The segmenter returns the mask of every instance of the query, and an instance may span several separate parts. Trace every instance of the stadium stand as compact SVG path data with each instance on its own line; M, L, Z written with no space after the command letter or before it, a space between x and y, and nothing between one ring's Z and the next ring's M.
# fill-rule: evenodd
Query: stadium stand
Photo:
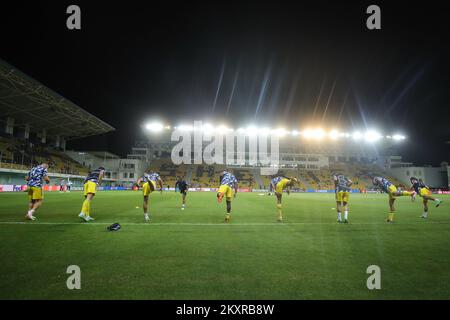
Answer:
M0 167L22 170L27 170L32 167L41 163L45 162L49 164L49 172L66 174L81 175L86 175L89 170L70 158L62 152L57 150L53 150L43 145L36 145L24 140L11 139L0 137Z
M164 158L162 159L154 159L150 165L149 170L159 173L162 179L165 187L166 186L174 187L177 177L187 177L188 166L184 165L177 166L173 164L170 158Z
M149 170L159 173L164 182L164 185L174 186L176 181L176 177L183 177L194 187L211 188L218 187L219 183L219 177L222 171L227 169L226 165L183 165L177 166L173 164L170 158L166 158L164 159L155 159L151 162ZM245 188L251 188L255 187L255 178L251 168L229 168L236 176L239 182L239 186Z
M48 88L42 84L26 75L4 61L0 59L0 168L15 170L29 170L32 166L46 161L49 165L49 173L85 175L88 170L65 154L66 141L106 133L114 130L114 128Z
M151 162L150 170L160 173L165 185L174 186L177 176L183 176L190 183L192 187L203 188L213 188L218 186L220 173L224 170L231 171L238 178L240 188L264 189L268 189L272 178L280 175L288 177L295 177L300 181L295 188L301 190L331 190L335 188L331 177L333 173L341 173L350 178L353 182L353 187L362 191L373 189L369 174L383 176L387 178L396 185L402 187L406 187L393 177L387 176L385 172L375 165L352 165L335 163L329 167L325 167L315 170L309 170L294 168L281 168L276 175L272 176L261 175L260 170L256 168L228 167L224 165L188 165L174 166L170 158L164 159L156 159Z
M228 167L224 165L188 165L174 166L170 158L154 159L151 163L150 170L157 172L161 175L165 185L174 186L176 181L176 177L181 176L191 183L191 187L204 188L213 188L218 186L220 173L224 170L230 171L235 175L239 182L239 187L243 188L262 189L268 189L271 179L275 176L282 175L288 177L296 177L299 181L296 188L302 190L331 190L335 188L331 177L333 173L341 173L350 178L353 182L353 188L363 190L370 190L374 188L368 174L384 176L398 186L405 187L399 181L392 177L388 176L378 167L369 165L351 165L336 163L329 167L324 167L317 170L309 170L293 168L282 168L276 175L272 176L261 175L260 170L256 168Z

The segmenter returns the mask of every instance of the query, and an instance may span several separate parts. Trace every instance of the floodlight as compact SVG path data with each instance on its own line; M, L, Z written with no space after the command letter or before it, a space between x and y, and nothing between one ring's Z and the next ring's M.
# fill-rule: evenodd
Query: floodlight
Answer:
M311 138L313 134L312 130L308 129L306 129L303 133L304 137L307 138Z
M374 131L367 131L365 134L365 140L369 142L373 142L378 141L382 137L378 132Z
M336 140L340 135L338 131L333 129L333 131L332 129L329 133L329 137L334 140Z
M274 129L274 133L279 136L281 136L279 137L283 136L287 134L287 131L283 128L279 128L275 130Z
M405 138L405 136L397 134L396 134L392 136L393 139L397 141L402 140L406 139Z
M149 123L146 125L146 129L153 132L159 132L163 130L164 128L163 124L156 122L151 122L153 123Z
M228 129L225 125L220 125L217 127L217 131L221 133L223 133L229 131L229 127Z
M248 128L247 126L246 133L250 136L256 136L258 132L258 129L254 126L249 126Z
M265 136L269 135L271 131L269 128L265 127L260 129L259 128L258 132L260 135Z
M193 127L189 125L182 125L178 126L178 129L181 131L192 131L193 129Z
M313 131L313 137L316 139L322 139L325 135L325 134L324 130L320 129L317 129Z
M360 132L356 131L352 134L353 139L356 140L360 140L362 138L362 134Z
M321 139L323 138L325 134L324 130L320 129L316 129L310 130L312 129L306 129L303 133L303 134L306 138Z
M214 127L210 124L203 124L202 129L203 132L210 132L214 131Z

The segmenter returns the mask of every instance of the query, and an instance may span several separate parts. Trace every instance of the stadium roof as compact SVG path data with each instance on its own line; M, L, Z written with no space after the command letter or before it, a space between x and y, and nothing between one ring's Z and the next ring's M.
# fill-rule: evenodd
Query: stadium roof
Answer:
M115 130L113 127L53 91L37 81L31 78L7 63L0 59L0 121L5 121L7 117L12 117L15 121L14 125L18 127L24 127L29 124L31 132L39 132L46 128L47 136L61 135L67 140L102 134Z

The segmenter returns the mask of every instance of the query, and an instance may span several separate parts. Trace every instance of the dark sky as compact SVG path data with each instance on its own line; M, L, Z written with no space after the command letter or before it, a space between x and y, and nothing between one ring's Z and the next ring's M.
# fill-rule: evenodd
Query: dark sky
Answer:
M0 13L0 57L116 128L116 133L74 142L71 147L86 149L104 149L124 155L141 132L140 124L156 117L176 124L182 121L201 120L224 122L235 127L252 123L299 128L306 125L337 126L346 131L373 126L388 133L399 130L409 137L401 151L406 159L422 164L450 160L449 104L450 100L450 28L444 1L428 1L419 5L409 1L294 1L190 1L176 2L172 1L130 2L96 1L2 2ZM82 31L69 31L66 27L66 7L77 3L82 9ZM381 7L382 29L373 31L366 29L366 6L376 3ZM219 81L222 85L216 97Z

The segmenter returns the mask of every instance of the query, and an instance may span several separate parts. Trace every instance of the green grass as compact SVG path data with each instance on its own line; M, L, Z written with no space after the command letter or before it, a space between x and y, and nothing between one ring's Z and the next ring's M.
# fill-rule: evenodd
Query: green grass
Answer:
M335 223L334 199L332 194L293 194L283 197L285 223L276 223L275 197L264 195L240 193L233 203L232 224L222 224L226 204L218 205L214 193L189 193L187 210L180 211L180 195L173 192L151 194L152 224L143 224L141 192L98 192L91 206L91 215L97 219L93 224L80 223L78 216L82 200L81 193L74 192L69 194L47 193L44 205L37 213L38 221L22 223L27 206L25 194L0 194L0 299L450 299L450 197L444 198L445 202L438 208L431 207L429 222L419 219L422 210L420 198L414 204L407 198L398 199L395 225L383 223L387 212L387 195L351 195L350 225ZM74 264L81 268L82 290L68 290L66 286L66 267ZM367 267L374 264L381 267L382 290L367 290ZM118 232L106 232L106 226L115 222L121 223L123 228Z

